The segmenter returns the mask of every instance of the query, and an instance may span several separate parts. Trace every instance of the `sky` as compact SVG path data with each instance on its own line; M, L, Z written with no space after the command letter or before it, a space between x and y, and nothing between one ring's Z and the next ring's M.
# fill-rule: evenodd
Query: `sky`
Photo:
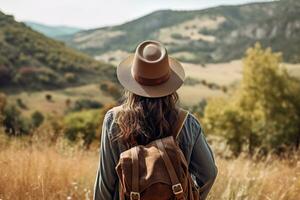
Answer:
M50 25L64 25L88 29L110 25L117 25L147 14L154 11L162 9L187 10L201 9L221 5L231 5L263 1L261 0L0 0L0 11L5 12L3 13L14 15L17 21L32 21Z

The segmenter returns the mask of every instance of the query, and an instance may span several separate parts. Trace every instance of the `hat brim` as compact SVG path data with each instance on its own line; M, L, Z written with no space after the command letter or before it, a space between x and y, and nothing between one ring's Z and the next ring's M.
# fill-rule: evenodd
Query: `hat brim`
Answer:
M176 60L170 57L168 58L171 71L169 79L165 82L161 84L153 86L142 85L135 80L131 74L131 68L134 57L134 55L131 55L128 57L119 64L117 68L117 77L122 86L131 92L140 96L154 98L166 96L173 93L174 92L183 84L185 76L185 73L183 68L181 64Z

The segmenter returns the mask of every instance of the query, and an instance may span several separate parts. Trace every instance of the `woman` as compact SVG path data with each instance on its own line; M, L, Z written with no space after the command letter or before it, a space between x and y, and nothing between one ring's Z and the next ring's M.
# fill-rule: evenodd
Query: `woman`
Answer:
M159 138L163 138L171 135L174 131L179 115L179 109L177 106L178 96L176 91L183 83L185 74L182 65L174 59L169 57L166 50L161 43L154 41L143 41L137 48L135 54L130 56L119 64L117 70L117 74L119 82L126 88L125 97L123 104L108 111L105 116L102 129L102 135L100 153L100 160L94 188L94 200L112 200L119 199L119 187L118 177L115 169L120 157L121 152L125 151L129 148L136 145L145 145ZM176 139L181 149L188 164L189 171L196 185L200 188L201 194L201 199L205 199L213 184L217 174L217 170L212 152L204 137L203 131L199 122L192 114L188 113L184 120Z

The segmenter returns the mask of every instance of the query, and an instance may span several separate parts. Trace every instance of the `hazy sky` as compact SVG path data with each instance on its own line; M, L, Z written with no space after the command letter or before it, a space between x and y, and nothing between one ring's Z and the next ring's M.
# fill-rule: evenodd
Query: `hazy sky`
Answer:
M198 9L210 7L218 5L239 4L251 2L257 2L262 0L0 0L0 10L8 14L13 14L18 21L22 21L27 20L39 22L50 25L66 25L87 28L99 27L102 26L119 24L146 14L153 11L161 9L174 9L178 10L189 9Z

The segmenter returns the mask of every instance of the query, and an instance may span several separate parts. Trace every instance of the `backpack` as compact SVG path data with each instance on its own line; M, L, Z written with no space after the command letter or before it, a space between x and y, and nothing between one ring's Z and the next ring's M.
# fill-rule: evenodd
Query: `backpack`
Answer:
M174 199L179 200L199 200L200 198L198 189L195 185L188 171L188 165L183 153L176 141L176 138L182 127L187 116L188 112L180 109L179 118L177 125L177 134L153 141L145 146L139 145L133 147L121 153L119 161L116 167L116 171L119 179L120 186L119 190L120 200L170 200Z

